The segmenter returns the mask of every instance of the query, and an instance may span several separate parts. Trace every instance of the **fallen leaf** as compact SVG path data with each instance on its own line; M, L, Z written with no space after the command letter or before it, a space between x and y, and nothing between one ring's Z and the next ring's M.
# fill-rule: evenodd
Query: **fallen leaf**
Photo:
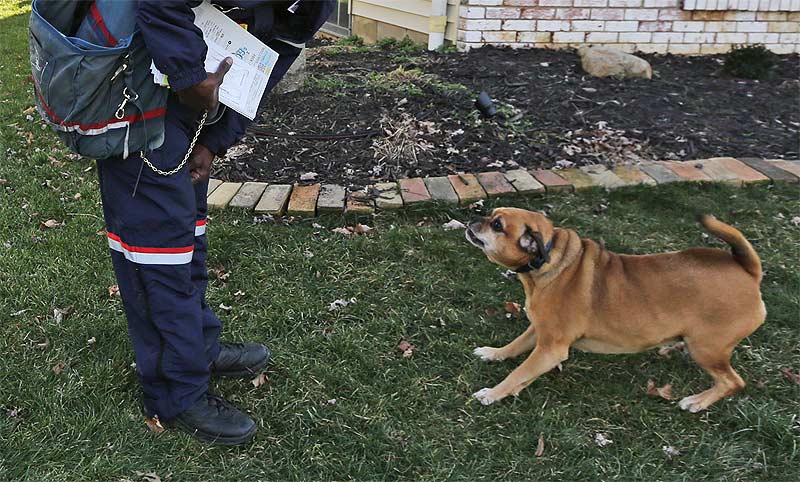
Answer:
M509 280L513 280L517 279L517 272L513 270L507 270L501 274L505 279Z
M6 415L10 418L16 419L20 419L22 418L20 414L21 410L21 409L16 407L12 407L12 408L6 410Z
M535 453L535 457L539 457L543 456L545 448L545 444L544 439L542 434L538 439L537 447Z
M153 432L157 434L163 433L165 429L161 423L159 419L158 414L152 418L145 417L145 422L148 428Z
M162 480L158 475L153 472L145 473L138 471L136 471L136 475L139 477L143 478L145 482L162 482ZM163 432L163 427L162 430Z
M684 351L686 344L682 341L670 345L666 345L661 347L658 351L658 355L668 358L670 358L672 351Z
M209 272L213 274L217 280L223 281L227 281L230 276L230 273L226 271L225 266L220 264L214 268L209 269Z
M312 258L314 257L314 253L309 249L307 247L303 253L303 256L308 259Z
M787 368L781 368L780 371L785 378L796 383L800 384L800 373L794 373L791 369Z
M21 113L26 114L31 114L35 112L36 111L36 107L34 106L30 106Z
M55 308L53 313L54 321L55 323L60 324L70 316L74 311L74 307L70 306L66 308Z
M461 230L466 229L466 226L461 222L457 220L452 219L448 222L443 224L442 227L443 229L448 231L451 230Z
M672 387L671 384L667 384L661 387L656 387L653 380L648 380L647 385L646 394L652 396L660 397L666 400L673 400L674 398L671 392Z
M90 345L94 345L96 342L96 337L91 337L91 338L87 340L87 344Z
M59 361L52 369L52 370L55 375L59 375L66 367L67 366L65 362L63 361Z
M336 397L331 399L327 400L327 404L332 405L336 405L337 401Z
M329 311L335 311L345 307L351 304L357 303L355 298L352 298L348 300L343 299L339 299L335 300L329 304Z
M232 307L224 304L225 303L220 303L219 308L224 311L228 311L232 310Z
M268 379L268 377L266 373L261 373L253 379L252 378L251 382L255 388L257 388L267 383Z
M345 228L340 227L332 229L333 234L334 233L341 234L346 236L350 236L354 233L353 232L346 228Z
M76 193L73 197L74 200L80 200L82 198L82 194L80 193Z
M108 289L107 289L109 297L120 296L119 286L115 284L108 287Z
M796 226L800 226L800 216L795 216L791 219L791 223Z
M96 235L100 237L105 237L107 236L107 232L105 229L101 229L96 232Z
M482 199L480 200L469 204L468 208L472 210L478 210L483 208L484 206L484 200Z
M666 446L662 446L662 450L669 458L676 457L681 455L680 451L676 448L672 446L670 446L664 445Z
M596 433L595 436L594 440L597 445L601 447L604 447L613 443L614 442L610 439L604 434L600 433Z
M62 223L60 223L54 219L50 219L46 221L41 223L40 224L40 229L44 230L58 227L62 225Z
M495 308L491 307L484 309L484 314L485 312L486 316L490 318L495 316L498 314L498 310Z
M403 339L398 345L398 350L402 352L404 358L408 358L412 356L415 349L414 345Z
M360 224L361 223L357 224L353 230L356 234L369 234L371 233L375 230L368 225Z
M513 302L506 302L505 305L505 311L510 314L515 315L519 315L521 312L521 307L519 303Z
M234 294L235 297L240 297L245 296L246 293L245 292L241 290L237 290Z
M0 178L0 186L4 186L9 182L5 179Z

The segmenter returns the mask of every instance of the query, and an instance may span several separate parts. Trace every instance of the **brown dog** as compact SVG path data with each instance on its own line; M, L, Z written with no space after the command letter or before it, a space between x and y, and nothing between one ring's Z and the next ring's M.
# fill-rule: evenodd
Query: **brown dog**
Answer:
M557 228L544 215L516 208L497 208L490 216L471 221L466 231L467 239L482 250L491 261L516 271L526 293L525 307L531 326L521 335L502 348L480 347L473 352L485 361L498 361L518 356L533 349L529 357L498 385L473 394L484 406L516 394L567 358L570 347L597 353L630 353L642 351L683 338L692 357L714 380L713 388L680 400L681 409L697 412L742 389L746 384L730 365L730 357L735 346L763 323L767 313L760 294L761 260L751 245L738 230L709 216L700 217L699 222L709 231L732 246L732 254L719 249L699 248L654 255L621 255L609 251L569 229Z

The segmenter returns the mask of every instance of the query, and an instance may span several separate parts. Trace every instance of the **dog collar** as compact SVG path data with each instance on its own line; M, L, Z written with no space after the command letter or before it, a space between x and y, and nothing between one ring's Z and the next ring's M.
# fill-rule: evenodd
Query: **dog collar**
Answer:
M514 270L517 273L526 273L531 271L540 269L546 262L544 256L537 256L530 261L526 264ZM548 256L552 248L553 239L546 244L544 252Z

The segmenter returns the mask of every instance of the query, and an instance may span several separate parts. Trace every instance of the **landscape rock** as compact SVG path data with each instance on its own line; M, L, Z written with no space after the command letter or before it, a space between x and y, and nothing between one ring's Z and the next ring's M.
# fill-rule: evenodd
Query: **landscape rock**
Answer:
M596 77L614 77L619 79L632 78L641 78L652 79L652 69L649 63L645 60L636 56L608 47L591 47L585 46L578 49L578 53L582 60L582 68L589 74Z

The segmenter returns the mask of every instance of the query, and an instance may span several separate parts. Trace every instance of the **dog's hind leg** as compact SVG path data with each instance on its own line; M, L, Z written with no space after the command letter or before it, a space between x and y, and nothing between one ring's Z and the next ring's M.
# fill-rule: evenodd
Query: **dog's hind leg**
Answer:
M509 374L501 383L490 389L485 388L475 393L474 397L484 405L488 405L504 398L509 395L516 395L543 374L551 370L568 358L569 346L550 345L546 346L539 344L524 362Z
M730 360L731 354L736 343L721 347L706 340L702 342L693 341L685 338L691 357L714 379L714 385L709 389L698 394L683 398L679 403L680 408L695 413L705 409L722 398L729 396L745 388L745 383L735 370L731 367Z
M501 361L509 358L513 358L531 350L536 346L536 335L532 324L524 332L511 342L501 348L487 347L479 347L474 350L473 354L479 357L484 361Z

